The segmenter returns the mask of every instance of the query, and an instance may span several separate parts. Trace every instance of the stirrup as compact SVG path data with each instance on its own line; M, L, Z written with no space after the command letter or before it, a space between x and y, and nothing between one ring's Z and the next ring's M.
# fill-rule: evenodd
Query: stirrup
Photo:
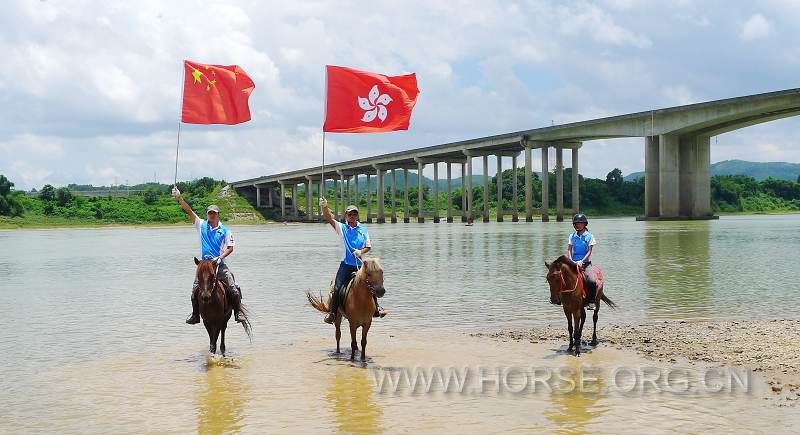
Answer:
M324 322L329 324L333 324L335 319L335 315L333 313L329 313L329 314L324 320Z
M385 317L388 313L388 311L387 311L381 307L378 307L374 313L373 312L373 317L376 318L381 318Z
M200 323L199 315L195 316L193 312L186 320L186 323L189 324L195 324Z

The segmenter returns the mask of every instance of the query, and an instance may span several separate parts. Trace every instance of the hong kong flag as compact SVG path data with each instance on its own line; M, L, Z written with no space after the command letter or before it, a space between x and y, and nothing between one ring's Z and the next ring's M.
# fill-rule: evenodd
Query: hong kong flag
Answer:
M390 76L343 67L327 65L327 89L325 122L323 128L324 132L358 133L385 132L408 129L412 112L419 93L415 74L396 76Z

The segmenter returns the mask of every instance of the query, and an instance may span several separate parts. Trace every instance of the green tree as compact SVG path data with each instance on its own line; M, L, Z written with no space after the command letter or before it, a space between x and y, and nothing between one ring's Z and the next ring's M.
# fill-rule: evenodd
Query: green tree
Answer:
M55 191L55 197L56 201L59 206L64 207L68 206L73 200L74 196L70 190L66 187L61 187Z
M43 201L48 202L55 200L55 188L49 184L45 184L42 188L39 194L39 198Z
M13 191L14 183L9 180L3 175L0 174L0 215L11 216L19 216L24 213L24 209L18 197L17 193Z
M159 191L154 188L149 188L144 192L143 197L143 202L148 205L152 205L156 203L157 202Z

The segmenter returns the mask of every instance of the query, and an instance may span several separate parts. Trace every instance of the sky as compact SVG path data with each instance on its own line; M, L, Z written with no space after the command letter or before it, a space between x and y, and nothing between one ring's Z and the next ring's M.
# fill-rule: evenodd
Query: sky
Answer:
M252 121L234 126L181 125L178 180L207 176L232 181L320 165L326 63L393 75L416 72L421 92L408 131L374 134L326 134L326 163L545 126L692 103L800 87L800 2L792 0L732 1L654 1L618 0L584 1L224 1L206 2L141 0L137 2L5 0L0 22L0 171L21 190L70 184L110 185L173 181L184 58L208 64L240 65L257 84L250 100ZM712 137L711 162L731 159L800 162L800 118L788 118ZM586 141L579 155L582 175L602 178L615 167L627 174L644 169L644 139ZM480 159L475 160L475 171L482 172Z

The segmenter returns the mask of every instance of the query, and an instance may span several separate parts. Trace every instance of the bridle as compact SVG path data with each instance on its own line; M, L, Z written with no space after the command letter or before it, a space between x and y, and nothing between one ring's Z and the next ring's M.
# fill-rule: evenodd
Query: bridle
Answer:
M548 275L555 277L558 276L560 280L560 293L572 292L576 291L578 286L583 280L581 271L580 267L576 264L576 282L574 287L570 289L567 285L562 272L560 270L556 272L552 272Z

